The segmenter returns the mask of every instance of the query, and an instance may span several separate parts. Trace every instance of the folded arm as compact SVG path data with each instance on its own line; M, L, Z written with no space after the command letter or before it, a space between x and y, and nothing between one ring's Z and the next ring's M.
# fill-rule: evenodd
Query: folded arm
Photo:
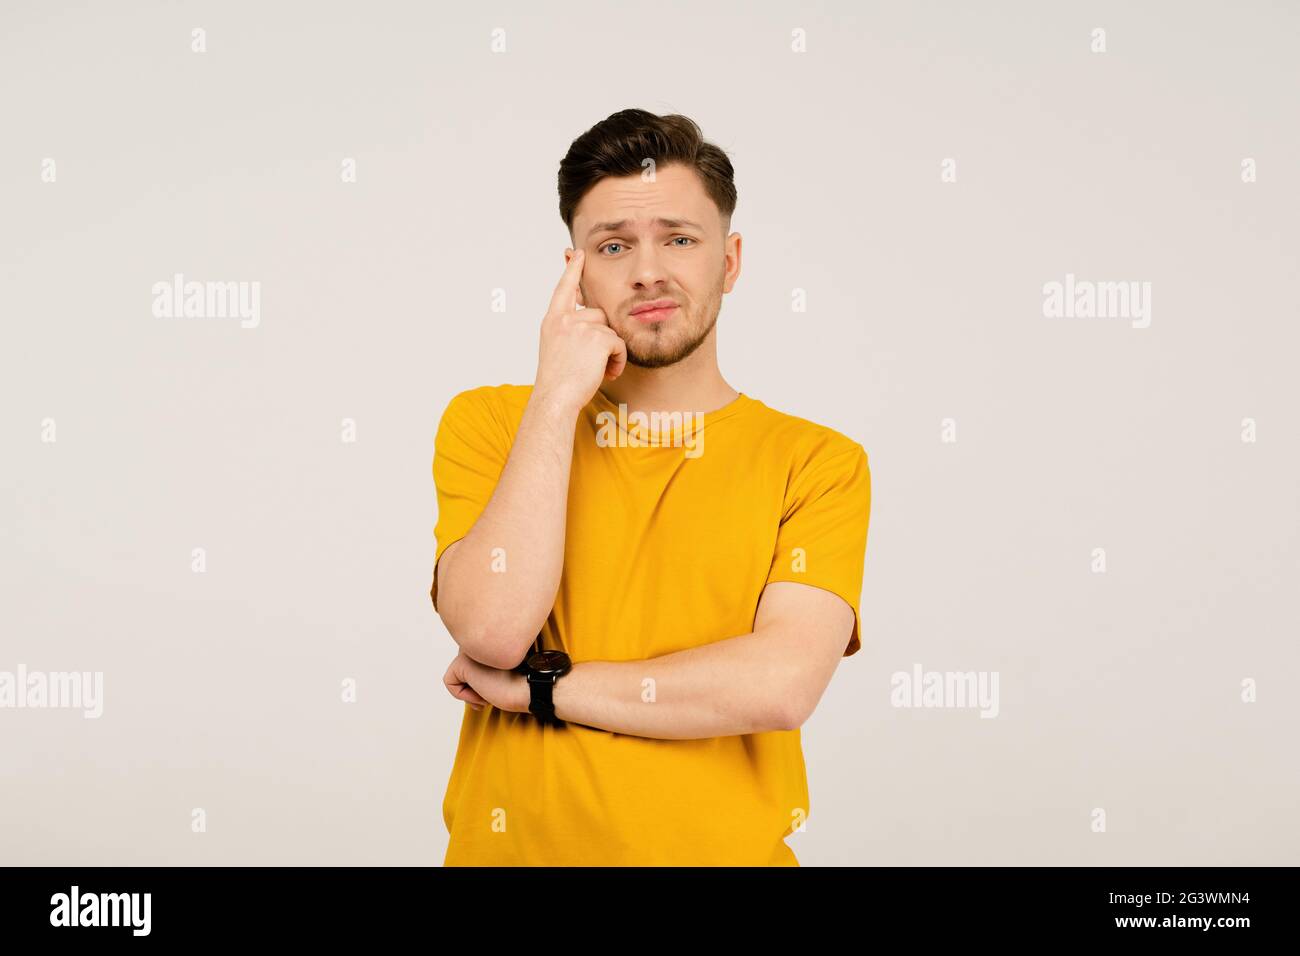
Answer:
M450 635L468 656L488 666L508 669L520 662L542 627L553 605L562 572L567 494L577 412L556 406L545 394L534 392L525 410L512 447L489 503L466 536L447 547L436 564L431 598Z
M812 714L849 642L854 622L854 611L840 596L812 586L788 582L773 582L764 589L752 632L654 658L623 662L593 661L576 663L553 690L557 718L617 733L665 739L692 739L799 728ZM520 710L528 710L527 684L519 687Z

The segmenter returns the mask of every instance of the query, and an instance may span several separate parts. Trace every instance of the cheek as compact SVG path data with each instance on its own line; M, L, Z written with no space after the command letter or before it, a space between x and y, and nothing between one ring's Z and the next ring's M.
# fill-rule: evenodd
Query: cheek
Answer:
M585 274L579 285L579 289L588 305L603 303L607 299L609 292L608 287L609 283L596 276Z

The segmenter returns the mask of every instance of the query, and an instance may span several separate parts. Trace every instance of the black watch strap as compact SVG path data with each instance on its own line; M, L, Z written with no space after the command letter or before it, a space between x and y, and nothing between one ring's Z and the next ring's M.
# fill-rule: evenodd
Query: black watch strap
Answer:
M529 712L542 723L554 726L563 726L564 722L556 717L553 694L556 681L571 670L571 663L567 654L559 650L543 651L541 647L541 635L539 634L533 649L515 670L524 675L529 685Z
M555 684L555 679L550 677L534 678L530 676L528 680L530 685L530 712L542 722L556 726L563 723L556 718L553 700L553 692Z

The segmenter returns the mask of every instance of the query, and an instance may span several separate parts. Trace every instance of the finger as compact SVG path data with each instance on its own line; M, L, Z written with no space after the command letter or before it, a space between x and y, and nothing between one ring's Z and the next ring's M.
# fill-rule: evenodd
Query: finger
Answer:
M595 307L587 308L571 313L572 320L602 327L612 331L612 327L609 324L607 314L603 309Z
M464 680L453 663L444 676L443 681L445 687L453 697L458 696L457 692L460 687L465 686Z
M486 705L487 701L480 696L467 684L457 680L445 681L445 687L453 698L469 703L473 706L477 704Z
M613 332L610 352L605 375L606 379L613 380L620 376L626 367L627 360L626 343L618 334Z
M576 250L568 262L551 300L548 313L553 314L571 312L576 310L578 289L585 258L582 250Z

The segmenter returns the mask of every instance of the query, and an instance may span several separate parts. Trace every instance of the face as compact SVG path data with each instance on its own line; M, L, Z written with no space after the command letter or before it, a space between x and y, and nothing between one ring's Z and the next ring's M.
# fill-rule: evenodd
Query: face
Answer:
M741 237L737 232L724 237L724 221L695 171L679 164L657 168L653 182L636 175L603 178L582 199L574 215L573 238L576 247L586 251L579 301L583 306L603 309L613 330L625 341L629 364L649 368L669 366L691 355L712 333L724 293L730 292L739 274ZM633 310L666 299L671 307L639 315Z

